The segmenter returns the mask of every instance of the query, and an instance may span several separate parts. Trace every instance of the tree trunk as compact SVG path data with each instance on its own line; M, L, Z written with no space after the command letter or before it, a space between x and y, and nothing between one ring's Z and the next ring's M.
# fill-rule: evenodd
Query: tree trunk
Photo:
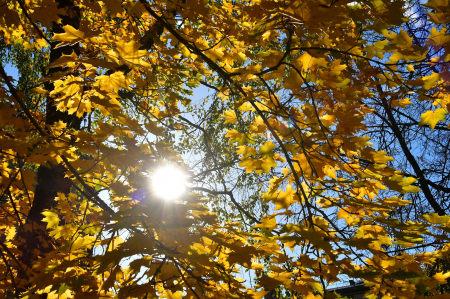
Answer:
M46 225L43 221L42 211L55 207L56 203L55 198L58 193L69 193L72 185L72 181L65 177L66 168L62 165L50 165L50 162L46 166L40 165L37 172L37 184L34 199L25 224L25 229L18 234L20 244L19 249L22 254L21 260L29 269L33 266L34 261L52 251L51 239L45 229ZM63 16L59 16L63 19L60 24L53 23L52 28L52 33L64 33L63 26L70 25L75 28L79 28L80 18L80 9L75 5L73 1L65 0L57 0L58 7L64 9L67 13ZM52 98L47 95L47 105L45 125L51 125L59 121L66 123L68 128L80 129L82 119L64 112L58 111ZM74 51L79 54L78 45L66 46L55 48L58 42L51 42L50 63L65 54L70 54ZM58 72L63 70L63 68L57 67L48 70L47 75ZM45 87L50 93L54 88L53 83L46 82Z

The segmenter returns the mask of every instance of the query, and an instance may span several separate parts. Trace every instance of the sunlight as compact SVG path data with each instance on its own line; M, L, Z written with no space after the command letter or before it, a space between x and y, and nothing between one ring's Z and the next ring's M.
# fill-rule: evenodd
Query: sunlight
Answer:
M169 200L174 200L180 197L186 190L186 174L180 169L174 166L168 165L160 168L155 171L152 177L152 181L151 182L153 191L156 196L162 199Z

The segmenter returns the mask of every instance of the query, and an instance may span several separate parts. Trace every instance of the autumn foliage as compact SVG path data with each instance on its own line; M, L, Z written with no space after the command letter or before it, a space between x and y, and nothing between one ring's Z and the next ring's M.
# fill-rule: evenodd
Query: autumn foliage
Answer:
M281 298L334 298L340 295L327 291L343 279L360 279L370 288L366 298L447 298L440 287L450 275L444 262L450 254L449 177L450 39L450 4L448 0L413 1L291 0L283 1L173 0L159 1L83 0L0 0L0 26L2 65L0 69L0 298L260 298L275 288ZM190 174L189 192L174 202L156 198L149 187L154 171L164 164L176 165ZM201 86L210 93L201 100L194 89ZM19 69L19 78L7 72L14 68Z

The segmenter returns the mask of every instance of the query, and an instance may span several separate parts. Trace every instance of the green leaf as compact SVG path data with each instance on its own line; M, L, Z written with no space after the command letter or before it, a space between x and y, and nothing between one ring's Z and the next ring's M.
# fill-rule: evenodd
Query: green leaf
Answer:
M64 282L56 282L58 283L54 284L51 290L52 291L57 291L57 293L59 296L63 294L64 294L67 289L71 289L69 288L71 287Z

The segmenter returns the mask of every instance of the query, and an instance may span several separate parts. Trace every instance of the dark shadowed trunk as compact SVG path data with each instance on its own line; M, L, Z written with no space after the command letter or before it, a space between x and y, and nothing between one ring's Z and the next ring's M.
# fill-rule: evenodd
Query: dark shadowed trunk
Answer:
M25 229L19 233L19 240L23 243L18 247L22 254L21 261L30 269L35 260L51 251L53 247L50 242L51 240L45 228L42 212L56 206L55 196L59 193L69 193L72 185L71 179L65 178L66 168L62 165L52 165L48 162L45 166L41 165L38 170L37 175L37 184L34 199L26 221ZM79 28L80 18L80 9L74 5L74 2L67 0L57 0L58 7L63 9L67 12L65 16L59 15L62 19L60 24L53 23L52 28L52 33L64 33L63 26L70 25L75 28ZM45 125L51 125L59 121L66 123L68 128L80 129L81 119L67 113L56 110L54 99L47 95L47 107ZM74 51L79 55L78 45L71 45L55 48L58 42L51 42L50 63L56 60L64 54L70 54ZM64 68L53 68L48 70L47 75L50 75L62 71ZM50 93L54 88L53 84L46 82L45 87Z

